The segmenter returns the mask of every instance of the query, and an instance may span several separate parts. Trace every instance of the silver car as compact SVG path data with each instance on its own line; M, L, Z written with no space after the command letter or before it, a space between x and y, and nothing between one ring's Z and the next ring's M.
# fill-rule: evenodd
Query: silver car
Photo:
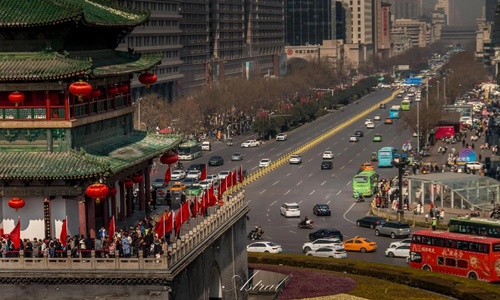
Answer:
M302 159L301 155L295 154L291 155L291 156L289 160L289 164L300 164L302 163Z
M376 226L375 231L375 235L378 236L382 235L389 236L393 239L397 237L401 237L406 238L410 236L411 234L411 230L409 224L404 222L400 222L390 221L391 222L386 222L383 224Z

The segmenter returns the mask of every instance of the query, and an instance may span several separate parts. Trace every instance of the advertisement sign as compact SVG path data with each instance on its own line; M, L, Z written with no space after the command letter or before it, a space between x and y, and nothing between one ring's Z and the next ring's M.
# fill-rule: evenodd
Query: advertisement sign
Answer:
M460 151L458 161L465 162L469 162L476 161L476 155L475 151L470 148L466 148Z

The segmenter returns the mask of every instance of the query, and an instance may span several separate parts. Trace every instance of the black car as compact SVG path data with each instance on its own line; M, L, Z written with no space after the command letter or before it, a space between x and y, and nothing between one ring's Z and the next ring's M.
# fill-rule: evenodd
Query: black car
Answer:
M386 108L386 104L380 104L379 108L380 106L380 109L385 109Z
M208 164L210 166L220 166L224 164L224 161L222 157L218 156L212 156L209 161Z
M331 216L331 211L330 207L326 204L316 204L313 208L313 214L317 216Z
M323 162L322 160L321 166L321 170L323 170L332 169L333 167L333 162L329 160L324 160Z
M190 171L191 170L196 170L203 171L206 167L206 165L202 163L203 164L191 164L187 170L186 173Z
M366 216L356 221L356 225L359 227L368 227L372 229L375 229L376 226L381 224L385 223L385 219L383 217L375 216Z
M309 240L312 241L322 238L337 238L343 241L343 236L339 230L331 228L323 228L309 234Z
M365 136L364 135L363 131L357 130L356 132L355 130L354 136L361 137Z

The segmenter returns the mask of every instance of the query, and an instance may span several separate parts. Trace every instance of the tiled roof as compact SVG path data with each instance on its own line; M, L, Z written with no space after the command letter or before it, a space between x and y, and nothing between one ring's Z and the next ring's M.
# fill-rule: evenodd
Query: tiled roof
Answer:
M136 26L145 23L150 15L142 13L129 11L122 7L112 5L103 1L93 0L0 0L0 27L34 27L52 25L80 20L86 25L111 27L122 26Z
M136 132L132 134L106 141L106 146L99 146L89 147L80 151L45 153L47 152L0 152L0 179L7 179L26 180L31 179L46 180L92 178L101 176L105 177L131 166L160 155L166 151L175 148L182 140L182 136L170 135L150 135L143 132Z
M92 63L90 59L83 59L71 58L66 55L59 54L55 52L47 53L42 52L18 53L8 52L10 53L0 53L0 81L14 81L18 80L25 81L50 80L55 80L90 74Z
M150 69L161 62L162 53L150 53L140 54L123 52L111 50L100 50L102 51L75 52L70 55L67 53L62 54L55 52L8 52L0 53L0 81L33 81L56 80L84 76L100 77L114 75L127 74L144 71Z

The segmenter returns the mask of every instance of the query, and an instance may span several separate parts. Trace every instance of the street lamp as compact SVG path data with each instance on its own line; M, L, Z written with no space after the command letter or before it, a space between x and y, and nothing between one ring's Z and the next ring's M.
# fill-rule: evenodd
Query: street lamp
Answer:
M419 99L421 98L416 98L415 100L417 103L417 154L419 157L420 153L420 135L421 137L420 128L420 120L419 111L420 113L419 105L421 100Z
M396 152L392 154L394 157L391 163L394 167L398 168L398 186L399 190L398 197L399 198L398 205L397 218L400 223L404 220L403 197L403 177L407 164L408 166L407 153L403 152L402 153L398 152Z

